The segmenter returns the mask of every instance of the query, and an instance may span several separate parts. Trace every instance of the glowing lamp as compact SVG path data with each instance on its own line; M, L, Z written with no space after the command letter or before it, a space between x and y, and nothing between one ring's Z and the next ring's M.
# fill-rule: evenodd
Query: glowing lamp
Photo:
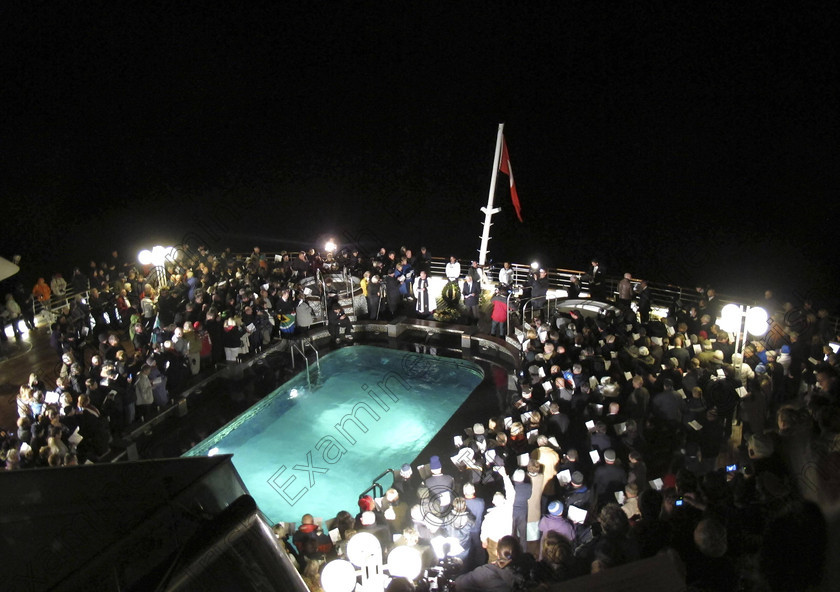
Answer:
M139 252L138 256L138 260L142 265L146 266L152 264L152 253L149 249L144 249Z
M721 315L717 322L720 328L727 332L734 333L739 331L742 315L742 310L740 306L731 303L724 306L721 310Z
M207 453L208 456L214 456L219 453L219 448L217 447L212 447Z
M754 336L762 336L768 331L768 314L766 310L760 307L751 307L746 314L746 321L745 326L747 331Z
M535 261L536 262L532 262L530 266L532 270L537 271L540 267L539 263Z
M337 248L337 246L333 239L330 239L326 242L325 247L325 251L330 254L335 252Z
M388 570L391 576L396 577L404 577L410 580L414 580L422 572L422 560L421 555L415 548L406 546L397 546L388 554Z
M353 565L349 561L343 560L334 560L325 565L321 575L321 585L326 592L352 592L356 586L356 571Z
M377 557L381 560L381 546L378 539L372 534L367 532L358 532L352 536L347 545L347 557L353 564L360 567L365 565L371 557Z

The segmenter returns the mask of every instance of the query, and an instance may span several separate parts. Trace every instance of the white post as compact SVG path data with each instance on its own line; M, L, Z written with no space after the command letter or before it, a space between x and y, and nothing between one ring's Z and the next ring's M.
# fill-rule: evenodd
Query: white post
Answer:
M740 372L745 352L745 348L747 341L747 335L745 323L746 314L749 310L749 307L746 307L746 312L744 305L739 305L739 322L735 340L735 352L739 354L741 358L741 363L734 366L738 372ZM743 331L743 337L742 334L742 329Z
M490 188L486 207L480 209L485 215L479 251L479 258L478 263L483 266L486 262L487 258L491 221L493 214L500 212L502 208L493 208L494 197L499 167L503 134L504 123L500 123L498 128L497 139L493 164Z

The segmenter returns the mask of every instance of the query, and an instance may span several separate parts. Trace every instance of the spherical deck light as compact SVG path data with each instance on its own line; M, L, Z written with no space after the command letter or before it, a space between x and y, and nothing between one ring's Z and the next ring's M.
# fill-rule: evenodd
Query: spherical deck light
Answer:
M391 576L400 577L404 577L410 580L414 580L419 575L422 570L422 559L420 554L416 549L406 546L397 546L388 554L388 570Z
M740 328L742 310L740 306L731 303L724 306L721 311L721 315L718 324L722 330L732 333L737 332Z
M745 326L747 331L754 336L762 336L768 331L768 314L766 310L760 307L751 307L746 314L746 321Z
M381 545L378 540L373 534L366 532L357 532L349 541L347 545L347 558L355 565L360 567L366 564L367 560L372 556L381 558Z
M333 560L326 564L321 575L321 584L325 592L352 592L356 586L356 571L353 565L349 561L343 560Z

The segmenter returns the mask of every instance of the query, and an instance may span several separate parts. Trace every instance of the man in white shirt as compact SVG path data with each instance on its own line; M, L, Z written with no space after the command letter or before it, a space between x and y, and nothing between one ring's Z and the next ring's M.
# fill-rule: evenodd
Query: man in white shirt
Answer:
M510 262L505 262L500 270L499 269L498 278L499 284L509 287L513 285L514 277L514 271L511 267Z
M447 278L451 281L456 281L459 279L461 270L460 265L455 256L450 256L450 262L446 264L445 269L445 273Z

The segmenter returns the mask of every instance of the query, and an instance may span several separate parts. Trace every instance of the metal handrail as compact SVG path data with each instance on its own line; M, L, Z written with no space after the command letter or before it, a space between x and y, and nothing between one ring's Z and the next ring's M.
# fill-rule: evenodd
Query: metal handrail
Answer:
M694 289L669 283L648 281L648 285L651 295L651 304L658 307L670 307L676 300L680 300L686 305L695 304L701 298ZM547 268L550 288L555 289L568 289L572 276L582 277L586 271L558 268ZM429 271L430 275L444 276L448 257L431 257ZM511 267L514 273L514 283L522 284L531 269L530 265L511 263ZM748 303L756 305L762 304L751 299L738 298L719 293L718 298L721 303ZM604 277L604 287L608 294L615 294L620 277ZM830 318L833 324L835 333L840 331L840 316L831 314ZM459 260L464 271L469 267L469 260ZM589 287L583 281L581 287L582 291L587 292ZM489 270L486 275L490 281L495 280ZM641 282L640 278L630 278L635 283Z
M366 495L373 490L373 498L381 498L384 494L384 488L378 481L384 476L389 474L393 476L393 469L387 469L379 475L374 478L371 486L359 494L359 499ZM378 488L379 495L376 494Z
M511 309L510 302L514 295L514 291L509 291L506 301L507 308L506 311L506 316L507 318L505 328L505 338L510 335L511 317Z
M314 347L309 339L304 337L296 341L291 342L290 352L292 369L295 369L295 351L297 351L303 358L305 362L307 379L308 385L311 386L310 373L310 367L308 358L306 354L306 346L308 345L315 354L316 360L316 367L320 372L320 358L318 350Z

